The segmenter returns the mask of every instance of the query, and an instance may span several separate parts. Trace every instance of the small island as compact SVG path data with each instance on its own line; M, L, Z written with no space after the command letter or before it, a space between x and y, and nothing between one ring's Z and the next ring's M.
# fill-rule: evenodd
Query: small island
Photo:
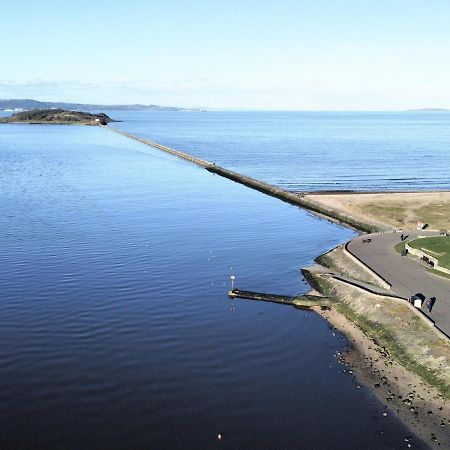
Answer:
M39 124L92 125L97 126L102 125L106 125L110 122L115 121L103 113L96 114L78 111L74 111L61 109L35 109L17 113L7 117L0 118L0 123L16 123Z

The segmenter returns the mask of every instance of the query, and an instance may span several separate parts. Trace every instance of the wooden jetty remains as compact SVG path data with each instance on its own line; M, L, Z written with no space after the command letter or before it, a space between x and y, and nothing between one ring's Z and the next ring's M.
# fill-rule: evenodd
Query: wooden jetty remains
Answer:
M237 289L233 289L228 292L228 296L231 298L241 298L262 301L266 301L276 303L286 304L290 305L294 305L294 301L295 297L280 295L261 293L249 291L245 291Z
M237 298L248 299L258 301L265 301L280 304L290 305L299 308L309 308L314 307L329 308L331 302L329 298L321 296L313 295L290 296L246 291L238 289L233 289L228 291L228 295L230 299Z

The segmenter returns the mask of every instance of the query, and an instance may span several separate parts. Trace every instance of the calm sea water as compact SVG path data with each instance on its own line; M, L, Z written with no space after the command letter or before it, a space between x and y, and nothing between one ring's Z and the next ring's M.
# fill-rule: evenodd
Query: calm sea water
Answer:
M391 415L382 417L383 407L366 388L357 389L356 383L337 362L334 354L344 348L347 342L316 314L267 303L228 300L231 273L235 275L238 288L293 294L308 290L297 269L312 263L314 256L352 237L354 232L315 218L305 212L103 129L84 127L7 125L0 127L0 318L0 448L136 449L141 448L362 448L367 449L404 448L408 430ZM184 119L173 119L173 138L151 135L155 121L162 130L163 118L151 113L144 124L142 117L119 124L126 129L136 127L156 140L189 150L212 134L205 114L204 135L187 145L178 145L179 120L190 120L187 112ZM230 154L222 156L224 164L232 159Z
M365 113L337 112L213 112L184 112L140 112L111 112L111 117L126 120L114 126L187 152L290 190L394 190L399 191L449 189L450 171L450 112Z

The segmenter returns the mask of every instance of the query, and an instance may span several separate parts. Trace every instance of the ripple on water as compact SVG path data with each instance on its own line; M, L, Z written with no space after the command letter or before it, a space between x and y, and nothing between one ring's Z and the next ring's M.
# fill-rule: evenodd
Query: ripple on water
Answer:
M382 414L367 392L357 391L335 362L334 355L346 342L331 333L325 321L315 314L275 305L227 299L231 273L235 274L238 287L293 295L308 289L297 269L312 262L314 256L351 237L355 233L317 219L300 210L154 151L143 150L140 144L96 128L10 126L0 130L3 139L0 155L0 195L0 272L2 325L0 329L0 443L2 448L204 448L215 447L217 433L224 433L223 448L375 448L400 447L405 428L391 417L381 422L370 420Z

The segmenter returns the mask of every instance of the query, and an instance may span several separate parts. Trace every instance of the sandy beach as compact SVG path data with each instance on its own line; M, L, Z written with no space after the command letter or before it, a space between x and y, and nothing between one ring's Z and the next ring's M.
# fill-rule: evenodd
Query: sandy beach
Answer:
M305 198L316 203L333 209L345 215L349 215L357 219L377 224L382 228L394 228L415 229L418 221L428 224L430 229L438 230L450 228L450 191L443 192L369 193L345 193L323 194L317 193L305 195Z

